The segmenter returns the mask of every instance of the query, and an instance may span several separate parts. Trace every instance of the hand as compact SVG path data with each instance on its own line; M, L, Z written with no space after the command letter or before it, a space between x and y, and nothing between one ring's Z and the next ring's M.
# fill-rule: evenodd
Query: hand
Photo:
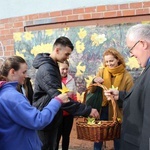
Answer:
M119 91L116 89L111 89L107 90L104 90L104 95L106 96L107 100L111 100L111 97L115 98L114 99L114 100L118 100L119 98Z
M66 93L62 94L61 94L57 96L61 101L63 103L67 103L71 100L68 99L68 94Z
M100 117L98 112L97 109L92 108L91 112L89 116L92 117L97 118L95 119L99 119L99 117Z
M74 92L71 91L67 92L68 97L72 97L73 93Z
M104 82L104 79L100 77L95 77L94 80L94 82L99 83L100 83L100 84Z

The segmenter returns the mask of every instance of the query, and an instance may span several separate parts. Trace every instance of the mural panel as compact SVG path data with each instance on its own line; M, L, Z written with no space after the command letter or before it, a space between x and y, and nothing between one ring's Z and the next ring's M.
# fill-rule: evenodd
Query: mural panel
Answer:
M70 71L71 75L75 78L78 94L77 92L78 99L82 100L84 92L86 88L91 82L96 73L101 66L102 68L102 57L103 53L107 48L112 47L116 48L125 58L126 62L127 68L131 73L135 79L140 75L141 69L138 64L135 58L129 58L129 51L125 43L125 36L127 31L129 27L134 24L129 23L127 24L120 24L108 26L82 26L67 28L63 28L46 30L29 32L19 33L15 33L14 35L15 47L15 51L16 55L22 56L27 62L29 67L29 75L32 79L33 83L34 83L35 74L36 70L32 66L32 62L35 56L39 53L47 52L51 54L53 44L56 39L61 36L67 36L71 40L75 47L75 48L71 55L69 59L70 65ZM148 22L142 22L145 23L150 23Z

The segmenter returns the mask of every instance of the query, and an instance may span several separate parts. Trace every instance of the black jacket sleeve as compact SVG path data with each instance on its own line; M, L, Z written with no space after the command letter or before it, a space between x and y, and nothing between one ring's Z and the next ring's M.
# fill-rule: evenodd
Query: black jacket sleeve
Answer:
M92 109L91 106L87 106L87 105L80 103L71 99L70 98L70 102L62 104L62 109L68 112L74 116L81 116L88 117L90 114Z

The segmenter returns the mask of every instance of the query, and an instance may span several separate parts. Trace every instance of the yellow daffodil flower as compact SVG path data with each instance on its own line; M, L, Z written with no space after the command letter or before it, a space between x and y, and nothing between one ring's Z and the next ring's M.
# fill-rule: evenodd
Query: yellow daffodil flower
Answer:
M113 84L111 88L114 89L118 90L118 87L114 87L114 86Z
M94 124L95 124L95 118L92 118L88 117L87 120L87 124L91 125Z
M128 58L128 60L126 64L126 65L130 67L130 69L137 68L139 68L140 67L138 63L138 62L135 57L130 57L132 58Z
M62 94L67 93L70 91L67 87L63 85L62 89L58 89L58 92L59 90Z

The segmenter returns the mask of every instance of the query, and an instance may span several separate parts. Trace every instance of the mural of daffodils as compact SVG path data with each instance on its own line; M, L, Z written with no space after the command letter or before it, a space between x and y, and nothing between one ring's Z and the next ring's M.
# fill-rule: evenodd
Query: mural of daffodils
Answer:
M135 73L140 70L139 66L135 58L129 58L129 53L126 47L125 42L125 34L127 30L132 24L116 24L118 25L104 26L87 26L69 27L57 29L51 29L47 30L35 31L19 33L14 33L15 51L16 55L23 57L27 61L29 68L29 72L30 72L29 76L34 80L35 76L35 69L33 69L32 64L34 57L39 53L52 53L53 44L56 39L61 36L67 36L72 42L75 48L71 55L69 59L70 65L70 72L75 79L77 87L77 95L79 100L82 101L83 99L84 92L89 85L92 81L96 73L101 66L102 68L102 57L103 53L107 48L111 47L115 48L122 53L122 55L126 58L126 62L127 68L131 73Z

